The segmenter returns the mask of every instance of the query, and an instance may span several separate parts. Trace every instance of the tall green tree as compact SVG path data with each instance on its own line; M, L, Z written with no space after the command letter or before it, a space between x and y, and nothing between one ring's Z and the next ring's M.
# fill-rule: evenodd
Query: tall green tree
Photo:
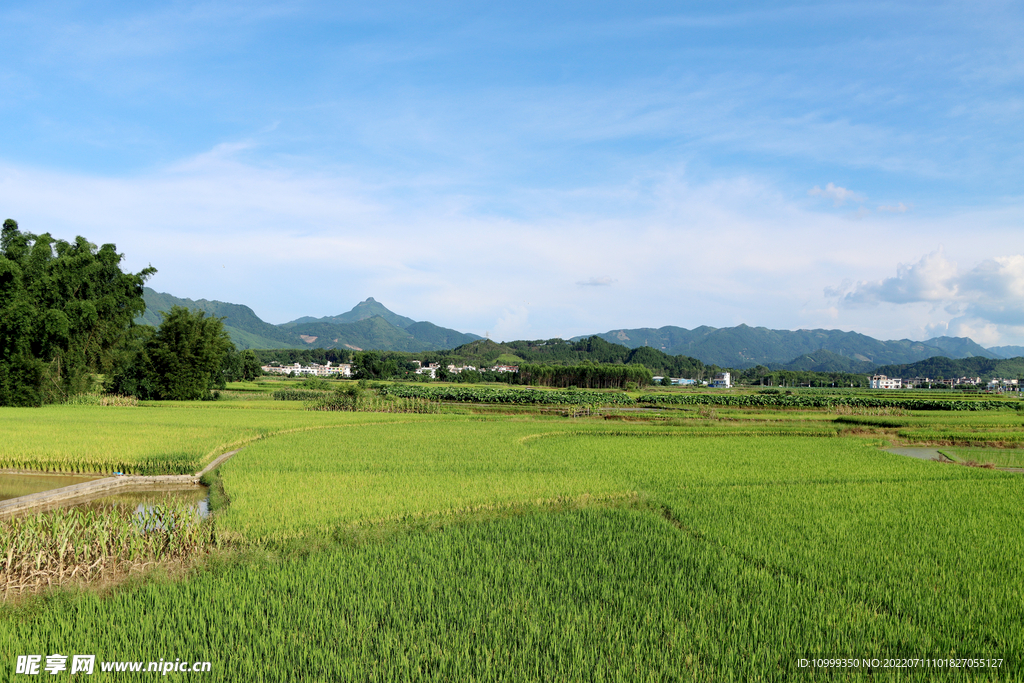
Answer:
M176 400L194 400L208 398L210 390L222 385L223 379L220 371L224 356L234 347L219 317L207 317L203 311L194 311L176 305L163 315L163 320L156 333L146 344L147 356L153 372L158 398Z
M224 355L221 370L221 374L224 380L233 382L238 381L252 381L262 375L262 367L256 354L251 348L238 353L233 347Z
M106 388L109 392L133 395L141 399L172 400L197 400L209 398L211 389L224 386L224 360L234 347L223 327L222 318L208 317L204 312L177 306L162 314L164 320L156 330L138 333L133 351L125 354L108 381Z
M254 380L262 375L262 367L254 351L249 349L242 352L241 357L241 369L242 379L249 381Z
M149 359L147 349L149 342L156 333L156 328L148 325L139 325L132 330L131 339L120 352L111 372L107 374L104 388L106 392L132 396L146 400L159 398L158 382Z
M394 357L390 355L386 356L380 352L374 351L364 351L355 353L353 361L354 376L359 379L386 379L400 374L398 363Z
M106 371L111 366L117 349L124 344L133 326L133 318L144 311L143 284L156 270L150 267L134 274L122 272L120 265L123 257L112 243L98 248L79 235L74 242L54 239L47 233L37 235L21 231L16 221L9 219L4 222L0 239L0 405L36 405L60 401L89 388L93 374Z
M220 369L220 373L226 387L226 382L234 382L243 380L242 355L232 347L222 358L222 364Z

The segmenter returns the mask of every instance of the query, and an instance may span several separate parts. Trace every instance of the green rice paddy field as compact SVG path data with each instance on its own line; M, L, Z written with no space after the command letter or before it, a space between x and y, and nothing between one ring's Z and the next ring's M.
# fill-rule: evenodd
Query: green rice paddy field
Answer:
M183 578L144 577L111 588L54 591L0 607L0 650L11 673L17 654L95 654L98 660L210 660L212 672L171 677L234 681L328 680L547 681L1021 680L1024 675L1023 475L901 457L879 450L907 430L947 435L1018 434L1024 429L1016 410L965 414L834 415L824 411L681 410L580 419L547 416L399 415L306 412L298 405L228 402L124 408L70 407L0 412L0 458L44 469L62 462L100 469L122 463L145 469L196 467L237 443L246 447L218 470L229 503L213 516L220 547ZM861 666L824 670L799 667L799 660L855 658ZM950 657L996 659L999 668L949 668ZM74 424L74 435L49 440L46 430ZM932 666L885 668L925 658ZM141 674L101 674L112 680L137 680Z

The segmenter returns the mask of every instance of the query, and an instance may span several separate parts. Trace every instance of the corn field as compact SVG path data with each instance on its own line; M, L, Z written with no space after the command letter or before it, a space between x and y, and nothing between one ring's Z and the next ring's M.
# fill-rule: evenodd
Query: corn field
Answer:
M305 403L305 410L327 412L357 412L380 413L413 414L440 414L444 411L440 402L424 398L406 397L378 396L373 394L357 397L337 393Z
M5 600L39 588L91 581L104 577L137 571L158 562L193 559L216 544L213 524L200 519L193 507L183 504L166 503L137 513L133 507L117 505L96 509L66 508L0 522L0 582Z

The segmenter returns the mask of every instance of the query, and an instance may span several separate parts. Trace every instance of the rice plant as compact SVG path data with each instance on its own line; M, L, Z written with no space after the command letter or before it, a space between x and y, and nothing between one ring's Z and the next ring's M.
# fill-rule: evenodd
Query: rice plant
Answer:
M118 408L63 407L64 412L33 411L47 426L95 420L94 434L70 440L85 452L128 432L136 462L160 462L150 438L190 445L193 459L230 439L252 439L246 449L219 469L228 504L213 531L203 526L176 544L161 535L180 524L174 514L89 532L55 523L0 531L14 546L9 584L76 581L99 557L128 557L129 566L201 554L214 543L228 543L237 556L218 555L185 580L140 582L102 597L90 592L29 601L24 609L0 611L0 650L10 653L87 652L109 659L155 660L173 655L215 662L207 680L793 680L932 680L934 670L808 672L797 667L800 657L997 657L1006 662L1000 670L945 670L942 680L1016 680L1024 662L1023 538L1017 521L1024 502L1024 479L1012 474L915 460L879 450L880 438L861 439L839 429L826 408L693 403L637 421L579 417L497 417L303 410L300 401L266 401L275 408L245 405ZM887 433L1016 434L1021 418L1015 411L906 411L901 406L858 406L887 414L839 415L844 420L894 420ZM0 433L12 434L12 451L23 454L48 441L29 424L24 437L0 415ZM397 399L436 401L451 399L416 394ZM121 543L99 542L105 529Z
M0 412L0 468L49 472L108 474L117 471L133 474L184 474L196 472L218 455L237 446L277 433L300 429L312 429L351 422L354 416L306 412L300 402L266 402L217 403L213 402L161 402L158 406L134 408L59 405L36 408L7 408Z

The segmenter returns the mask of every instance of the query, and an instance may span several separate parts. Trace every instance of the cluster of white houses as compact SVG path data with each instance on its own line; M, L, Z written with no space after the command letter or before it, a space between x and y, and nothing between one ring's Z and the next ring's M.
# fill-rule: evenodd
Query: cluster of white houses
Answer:
M730 372L717 373L710 383L706 381L701 382L702 385L714 388L732 388ZM669 378L671 385L690 386L698 384L698 380L685 378L673 378ZM657 384L661 384L665 378L662 376L655 376L651 379Z
M897 389L931 387L970 387L983 388L987 391L999 392L1010 391L1019 391L1019 379L993 378L986 381L979 377L966 377L943 379L933 379L925 377L901 378L890 378L884 375L873 375L869 386L873 389Z
M352 364L346 363L334 364L329 361L324 365L313 363L307 366L299 363L283 365L263 365L262 369L265 374L279 374L297 376L313 376L326 377L331 376L352 377ZM457 366L450 363L447 368L449 374L459 374L464 371L474 371L504 373L518 373L518 366L499 364L488 367L479 367L469 365ZM730 372L717 373L710 382L705 381L700 383L714 388L728 388L732 386ZM441 366L438 362L424 365L417 359L410 362L416 366L415 374L425 374L434 379ZM671 384L683 386L698 384L698 380L685 378L670 378ZM659 384L663 378L655 375L654 381Z
M290 365L265 365L261 367L265 374L280 374L289 375L293 373L296 376L304 375L323 376L339 375L343 377L352 377L352 365L344 363L333 365L329 360L326 365L322 365L315 363L308 366L304 366L299 363L295 363Z
M471 365L457 366L453 364L448 364L447 369L449 374L459 374L464 371L496 372L499 373L518 373L518 366L512 365L496 365L489 367L484 367L478 368ZM414 360L410 362L417 366L415 373L429 375L430 378L436 378L436 374L440 367L440 363L431 363L423 366L419 360Z
M933 379L925 377L901 378L892 378L879 374L871 377L870 385L871 389L903 389L927 387L974 387L993 392L1020 391L1020 383L1019 379L1003 378L993 378L986 381L979 377L966 377L943 379ZM334 364L328 362L324 365L315 363L305 366L298 363L286 365L265 365L261 367L265 374L281 374L299 376L307 375L324 377L331 376L352 377L352 364L346 363ZM450 363L447 368L449 374L458 374L464 371L486 371L500 373L518 373L518 365L498 365L478 368L471 365L457 366ZM728 388L732 386L730 372L717 373L711 381L701 383L713 388ZM436 378L436 374L440 367L438 363L423 364L419 361L411 361L417 367L416 374L428 374L432 378ZM683 378L670 378L671 385L696 385L698 380ZM664 377L654 376L654 381L660 384Z
M309 375L322 377L339 375L343 377L352 377L352 364L344 363L334 365L329 361L324 365L316 363L306 366L297 363L285 365L263 365L262 369L265 374L279 374L299 376ZM417 366L416 374L428 374L432 378L436 378L436 372L441 366L437 363L431 363L425 366L418 360L410 362ZM510 372L514 373L518 372L518 366L510 365L495 365L488 368L480 368L479 371L486 371L504 373ZM466 370L479 370L474 366L469 365L461 366L456 366L450 363L447 367L449 374L458 374Z

